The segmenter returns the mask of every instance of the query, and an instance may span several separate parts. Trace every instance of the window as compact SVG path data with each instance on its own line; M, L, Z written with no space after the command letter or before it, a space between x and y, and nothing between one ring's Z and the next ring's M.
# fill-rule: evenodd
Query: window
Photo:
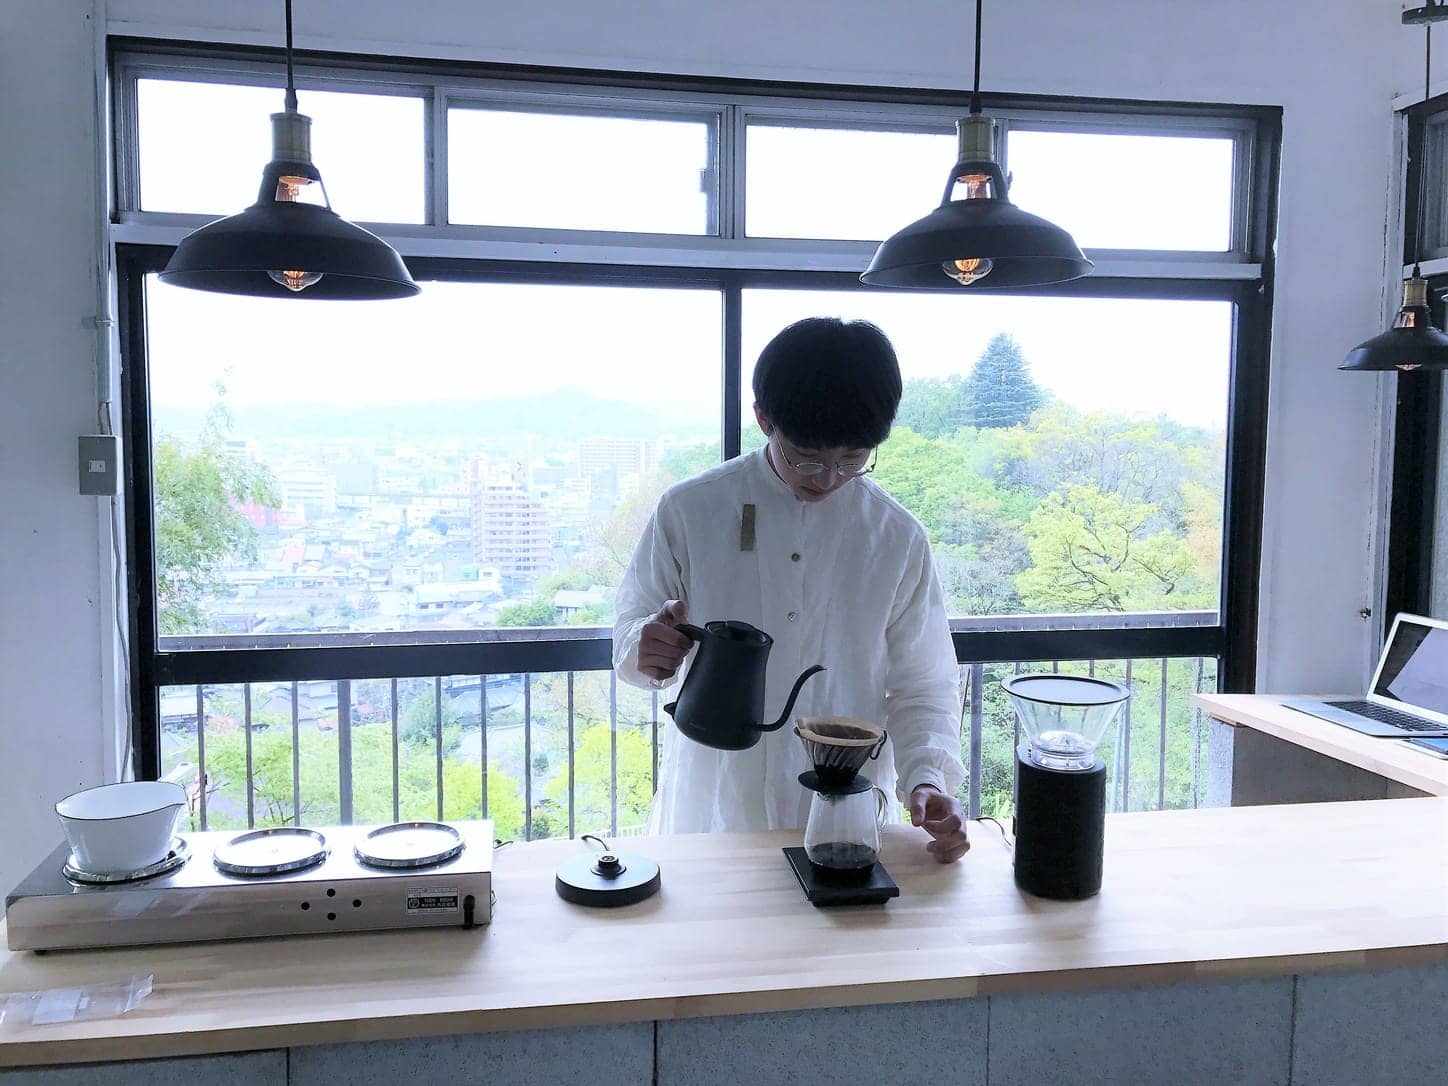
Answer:
M449 218L453 223L562 229L697 234L713 232L716 189L711 155L715 126L708 121L658 117L456 108L449 111Z
M754 358L777 329L805 316L824 314L874 321L891 337L900 359L905 390L895 428L881 451L873 478L921 520L930 535L952 616L1098 612L1195 612L1199 621L1215 623L1220 599L1227 402L1232 346L1233 305L1226 301L1148 299L921 295L852 291L749 290L744 294L744 358ZM1169 337L1181 345L1164 366L1159 345ZM752 391L744 384L742 417L752 418ZM763 444L757 428L746 435L745 446Z
M836 127L832 128L756 122L747 127L746 213L748 234L755 237L881 240L906 223L929 212L938 202L956 151L956 139L948 133Z
M995 681L1015 668L1095 669L1133 686L1134 716L1109 757L1116 808L1194 803L1202 732L1189 693L1251 683L1270 298L1271 207L1279 118L1277 110L1011 100L996 102L1016 202L1073 230L1098 264L1092 277L1025 295L878 292L857 281L877 240L936 206L953 157L962 96L882 93L847 101L728 82L506 73L472 67L343 62L301 65L302 109L315 117L316 155L340 213L372 223L406 258L424 293L405 302L298 304L170 290L155 277L186 230L251 202L266 154L266 117L279 102L277 66L241 51L116 56L119 283L126 392L137 766L187 783L196 826L493 815L502 837L641 830L656 778L659 731L669 725L656 692L621 689L609 673L612 590L662 487L758 444L749 381L759 347L788 321L820 312L874 320L896 341L907 385L901 418L874 475L928 527L949 595L966 704L962 725L969 813L1008 811L1012 725Z
M158 573L158 625L162 634L259 634L458 629L534 625L541 609L567 623L611 623L613 593L650 506L665 482L719 456L720 295L708 289L434 281L416 298L388 306L348 303L313 307L178 289L148 276L146 309ZM194 503L210 500L217 522L247 542L225 554L196 535Z
M271 155L270 114L282 110L282 92L271 87L140 78L136 84L138 128L139 193L141 210L216 216L232 214L255 202L262 169ZM300 110L313 119L313 156L320 169L333 207L347 219L369 222L422 223L425 215L424 99L416 97L306 90L298 93Z
M1013 177L1010 196L1016 204L1071 231L1078 244L1089 249L1192 250L1226 252L1232 248L1233 170L1237 155L1233 139L1072 131L1044 131L1012 127L1007 140L1009 169Z

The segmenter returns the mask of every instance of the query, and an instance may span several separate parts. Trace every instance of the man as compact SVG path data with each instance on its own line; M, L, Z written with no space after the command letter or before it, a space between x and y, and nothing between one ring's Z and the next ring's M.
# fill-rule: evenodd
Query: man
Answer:
M677 674L693 643L674 627L683 621L744 620L774 636L768 667L765 719L777 719L794 679L810 664L827 668L805 684L795 710L797 716L840 715L881 723L890 739L868 771L932 837L926 848L940 862L956 861L969 847L956 791L965 775L959 755L960 698L957 667L946 614L925 531L913 517L868 478L877 448L887 437L903 391L898 362L886 335L869 322L812 317L785 328L764 349L754 371L755 416L768 441L765 448L717 466L666 491L644 533L617 594L613 661L620 677L638 686L662 686ZM740 753L714 750L666 730L651 830L676 833L803 827L811 794L796 779L809 766L800 742L787 726Z

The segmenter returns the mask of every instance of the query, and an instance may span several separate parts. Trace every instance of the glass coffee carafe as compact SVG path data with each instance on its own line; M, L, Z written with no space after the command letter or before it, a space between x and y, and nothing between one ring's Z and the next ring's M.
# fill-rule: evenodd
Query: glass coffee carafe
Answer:
M887 808L886 794L864 777L857 777L850 785L826 787L813 793L804 839L805 855L822 876L844 881L867 878L877 862L881 844L880 832Z
M881 845L881 829L889 803L884 793L859 772L865 762L878 756L885 743L885 730L867 722L838 717L803 719L795 729L814 768L801 775L800 782L813 792L804 838L805 854L817 876L826 881L845 883L867 881L876 865Z

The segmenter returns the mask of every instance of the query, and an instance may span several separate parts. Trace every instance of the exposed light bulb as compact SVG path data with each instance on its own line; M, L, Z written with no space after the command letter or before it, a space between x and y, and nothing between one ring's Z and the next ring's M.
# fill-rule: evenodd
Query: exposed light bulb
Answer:
M277 202L285 203L318 202L313 179L295 175L284 175L278 178L275 198Z
M323 273L316 273L298 270L268 270L267 275L276 283L295 293L300 292L320 281Z
M943 262L942 269L945 274L962 285L969 285L985 277L993 269L993 261L988 258L965 258Z

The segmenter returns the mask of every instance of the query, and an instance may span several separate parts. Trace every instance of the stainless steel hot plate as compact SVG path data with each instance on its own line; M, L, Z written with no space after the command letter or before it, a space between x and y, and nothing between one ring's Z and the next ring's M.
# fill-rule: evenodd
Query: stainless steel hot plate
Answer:
M170 850L164 858L144 867L129 872L104 874L88 872L79 867L73 853L68 857L62 868L64 876L72 882L87 885L112 885L149 879L176 869L186 862L190 854L189 845L183 837L178 836L173 838Z
M464 850L464 840L456 828L442 823L420 821L393 824L373 830L358 842L354 849L356 859L361 863L375 867L399 869L413 869L433 866L451 860Z
M252 831L237 835L215 849L212 860L216 868L229 874L254 877L275 875L301 870L322 862L329 855L325 836L315 830L293 827L279 827Z

